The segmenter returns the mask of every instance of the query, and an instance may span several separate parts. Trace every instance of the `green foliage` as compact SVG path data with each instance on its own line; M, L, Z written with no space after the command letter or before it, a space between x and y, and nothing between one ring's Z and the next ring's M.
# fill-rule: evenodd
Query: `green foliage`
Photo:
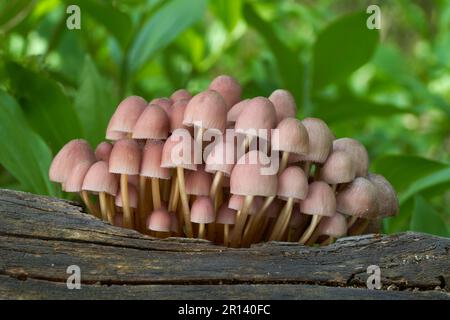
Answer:
M328 25L324 30L319 33L313 49L314 62L313 87L319 89L331 83L335 83L346 78L353 72L369 61L377 46L379 36L378 29L371 30L366 27L367 14L364 12L358 12L341 18Z
M103 140L108 120L119 100L130 94L140 95L148 99L169 95L178 88L185 87L195 93L205 88L210 80L221 73L232 74L243 84L245 97L270 94L276 88L286 88L294 94L299 108L298 117L315 116L325 119L337 137L349 136L361 140L369 151L372 162L371 171L385 175L399 193L400 215L385 220L385 233L412 229L450 237L450 3L446 1L398 1L381 3L382 31L366 29L367 17L365 3L322 0L306 3L294 1L216 0L135 0L119 1L97 0L51 0L29 1L16 0L0 2L0 150L0 186L61 197L60 190L48 181L47 172L53 155L71 138L85 138L94 146ZM69 4L77 4L81 10L81 30L68 30L66 9Z
M202 17L206 8L207 0L198 0L194 1L184 0L174 0L165 5L146 21L142 28L138 33L130 49L128 66L131 71L135 71L141 67L145 63L160 49L165 47L187 28Z
M78 90L76 94L74 103L76 111L80 120L87 139L92 145L96 145L104 140L106 128L109 120L115 108L116 100L112 92L112 88L108 86L106 80L99 73L96 66L90 57L86 56L84 64L81 72L81 76Z
M0 90L0 144L2 148L0 155L0 162L20 183L21 188L27 191L43 194L47 194L56 196L60 194L48 180L48 170L52 155L50 150L41 137L34 133L28 125L26 120L20 107L14 99L2 90Z

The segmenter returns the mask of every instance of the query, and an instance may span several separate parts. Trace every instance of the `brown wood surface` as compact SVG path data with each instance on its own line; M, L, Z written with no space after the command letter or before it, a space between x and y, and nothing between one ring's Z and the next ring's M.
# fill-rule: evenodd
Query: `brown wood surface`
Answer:
M335 244L317 249L292 243L271 242L244 249L229 249L214 245L206 241L172 238L164 240L154 239L134 231L112 226L84 213L82 207L73 202L8 190L0 190L0 299L7 299L450 299L450 239L410 232L387 236L369 235L339 239ZM370 290L366 289L367 269L368 265L378 265L381 270L382 290ZM68 276L66 270L69 265L78 265L81 269L82 290L68 290L66 284Z

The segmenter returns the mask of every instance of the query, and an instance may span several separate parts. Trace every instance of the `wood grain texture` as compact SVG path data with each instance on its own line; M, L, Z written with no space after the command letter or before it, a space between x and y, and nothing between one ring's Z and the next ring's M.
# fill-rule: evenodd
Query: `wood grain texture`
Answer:
M75 203L57 199L8 190L0 190L0 298L7 299L191 299L380 299L450 299L450 239L411 232L388 236L369 235L339 239L335 244L320 248L311 248L292 243L271 242L244 249L229 249L213 245L203 240L173 238L165 240L154 239L134 231L112 226L84 213L82 207ZM381 268L382 290L366 290L367 266L376 264ZM67 275L66 270L69 265L78 265L81 269L82 290L68 290L66 286Z

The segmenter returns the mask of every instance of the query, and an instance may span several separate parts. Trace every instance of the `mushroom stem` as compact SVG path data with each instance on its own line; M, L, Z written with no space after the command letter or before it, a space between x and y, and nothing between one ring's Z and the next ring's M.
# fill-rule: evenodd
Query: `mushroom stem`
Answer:
M313 215L310 225L308 227L301 237L298 243L305 244L307 241L311 236L321 219L321 216L317 215Z
M347 229L348 231L355 223L358 219L359 218L355 216L351 216L349 220L348 218Z
M227 246L228 246L229 242L229 226L228 224L224 224L224 245Z
M112 224L114 224L115 214L116 216L116 210L114 202L114 198L112 195L108 195L107 197L108 215L108 221Z
M90 213L98 218L102 218L101 214L98 209L97 207L92 201L87 191L83 190L80 193L80 195L87 208Z
M223 179L223 172L219 171L217 171L214 176L212 184L211 183L210 194L211 198L214 204L214 208L216 213L217 213L218 207L218 203L216 199L218 190L221 188Z
M351 229L351 235L361 235L367 227L369 223L369 220L367 219L360 219L363 220L359 222L359 224L354 227L352 231Z
M193 238L193 234L192 227L190 220L189 200L186 193L185 186L184 169L181 167L177 167L177 175L180 193L181 202L183 211L185 227L186 234L188 238Z
M283 208L280 213L271 234L269 238L269 241L280 240L284 233L289 223L290 218L292 211L294 200L293 198L288 198L288 200Z
M335 240L335 238L330 236L331 237L329 237L320 243L320 246L324 246L332 244Z
M205 230L205 225L204 223L200 223L199 225L198 234L198 238L203 239L205 239L205 234L206 228Z
M120 185L122 198L123 208L123 226L126 228L133 228L133 212L130 207L128 189L128 176L125 174L121 174L120 177Z
M161 198L165 201L168 202L170 197L170 188L171 188L169 180L164 179L163 181L162 179L162 195L160 192L160 200Z
M138 219L136 219L137 224L136 226L138 230L141 230L142 222L142 217L143 217L145 213L146 197L146 178L143 176L139 176L139 187L138 208Z
M282 173L284 171L288 164L289 156L289 152L285 151L283 151L282 155L279 169L278 173Z
M242 242L244 246L248 246L254 239L257 232L260 231L261 236L263 230L259 228L259 227L264 220L265 214L266 211L275 198L274 196L267 197L262 205L256 213L256 214L252 215L244 231ZM258 238L255 242L259 241Z
M106 193L104 192L100 192L99 195L99 199L100 207L102 218L105 221L109 221L108 216L107 202Z
M310 246L314 244L316 242L320 235L317 229L313 231L313 233L309 239L306 243L306 245Z
M307 178L309 178L310 170L311 166L311 162L309 161L305 161L304 168L304 172Z
M160 187L158 178L151 178L152 195L154 211L161 208L161 206Z
M219 171L216 171L216 172L213 179L210 190L210 195L214 205L214 210L217 216L217 212L219 207L219 201L218 197L222 186L223 176L223 172ZM214 241L215 239L215 223L212 223L208 225L208 230L209 240Z
M234 247L238 247L241 241L242 231L248 216L248 212L252 203L253 199L253 196L247 196L249 195L245 196L244 203L239 215L237 217L235 226L233 231L233 235L231 241L231 246Z

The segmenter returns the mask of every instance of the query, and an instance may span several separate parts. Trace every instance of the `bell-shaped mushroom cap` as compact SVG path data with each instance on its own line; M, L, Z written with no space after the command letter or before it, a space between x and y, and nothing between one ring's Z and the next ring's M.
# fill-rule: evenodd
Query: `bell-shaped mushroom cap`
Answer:
M117 212L116 213L114 216L114 225L118 227L123 227L123 214L118 212Z
M133 129L132 137L135 139L158 139L162 140L167 138L169 133L169 118L166 112L159 106L150 104L142 113L136 123Z
M227 113L227 122L231 123L235 123L238 117L245 107L247 106L251 99L244 99L232 106L230 110Z
M333 141L333 150L338 151L343 151L347 153L351 157L353 164L355 168L357 178L358 177L366 177L368 173L369 159L367 151L363 144L358 141L354 139L348 138L341 138Z
M263 153L257 150L252 150L244 155L238 160L231 173L230 180L230 190L232 194L258 196L275 196L277 191L277 175L269 171L265 165L270 163L270 159Z
M300 120L293 118L284 118L272 132L272 137L271 141L273 150L284 151L300 155L304 155L308 154L309 148L309 138L308 133L306 129Z
M194 155L194 142L189 132L185 129L179 129L175 130L172 134L166 141L164 144L162 155L161 166L164 168L172 168L181 167L188 170L196 170L196 167Z
M146 144L143 150L142 162L141 164L140 175L146 177L164 179L170 179L170 169L161 167L161 163L164 144L162 141L154 140L147 140Z
M98 144L95 150L95 156L98 161L109 161L109 158L113 147L111 143L107 142L100 142L102 143Z
M369 173L368 179L374 184L378 191L379 216L383 217L388 216L392 216L398 214L399 209L399 205L396 193L394 189L390 183L381 175Z
M335 195L332 189L329 185L324 182L320 181L315 181L309 185L309 190L306 199L300 202L300 208L301 212L307 214L311 215L330 216L334 215L336 211L336 200Z
M209 196L212 182L212 176L204 170L203 166L199 166L196 171L187 171L185 175L185 187L186 193L190 195L203 196Z
M164 97L160 98L156 98L152 100L149 104L150 105L157 105L163 109L167 114L169 116L170 116L172 109L173 102L171 99Z
M109 125L106 131L106 139L113 141L115 141L126 138L128 134L125 132L113 131L109 129Z
M147 219L147 228L154 231L161 232L170 232L171 230L171 218L169 213L165 208L162 208L155 210L151 213Z
M347 224L346 217L341 214L337 213L329 217L325 217L320 221L317 232L321 235L327 235L331 237L338 238L346 235L347 231Z
M118 180L117 176L109 172L108 163L104 161L98 161L91 166L87 172L84 178L82 189L83 190L94 192L104 192L111 195L116 195L118 191Z
M138 144L135 140L131 139L122 139L115 143L111 152L109 162L109 169L111 173L123 174L132 175L137 175L140 173L141 155L141 150Z
M188 100L192 98L192 96L190 92L185 89L179 89L172 93L172 94L170 98L175 103L180 100Z
M94 162L83 161L75 166L71 171L66 180L63 184L63 190L66 192L80 192L82 189L83 181L86 174L93 163Z
M296 166L292 166L285 169L279 176L278 181L278 185L277 196L282 199L285 200L292 198L296 200L302 200L306 198L308 193L308 180L303 170Z
M96 162L95 155L87 141L80 139L75 139L77 140L72 140L65 145L63 147L57 154L54 158L49 169L49 177L51 181L62 183L66 180L68 176L76 165L82 162L86 161L91 163Z
M107 139L116 140L110 136L110 133L115 131L120 132L131 133L136 122L141 114L144 110L148 103L141 97L135 96L131 96L124 99L118 106L116 110L112 116L109 122L107 130Z
M243 134L250 136L257 136L263 139L268 140L270 137L271 130L276 126L276 113L273 104L267 98L261 97L255 97L249 101L237 118L235 125L235 129L236 133Z
M301 213L298 205L295 205L292 212L290 221L289 222L289 227L295 229L307 224L309 221L309 216Z
M320 179L330 184L337 184L346 183L352 181L355 177L355 167L350 156L346 152L342 151L333 151L328 157L326 161L322 167L320 171Z
M227 204L223 203L219 209L217 216L216 223L219 224L234 225L236 220L236 210L235 210L228 208Z
M191 222L198 223L206 224L214 222L215 218L215 214L212 201L209 196L198 196L192 204L191 211Z
M228 208L229 208L236 211L241 210L242 206L243 206L244 200L245 197L240 195L231 195L228 202Z
M178 100L173 104L172 109L170 116L169 123L170 121L170 132L172 132L176 130L176 129L183 128L187 129L188 127L184 125L183 124L185 110L189 100L185 99L180 99L182 100Z
M235 123L237 119L241 113L244 108L246 108L251 99L245 99L240 101L233 106L231 108L227 113L227 122L231 123Z
M235 147L235 143L232 141L228 141L220 141L215 144L208 156L205 162L206 164L205 170L210 173L214 173L218 171L223 172L226 176L230 176L230 175L235 163L236 152Z
M276 218L280 212L284 204L285 203L278 199L274 199L270 205L269 206L265 213L268 218Z
M372 219L378 215L378 191L374 184L366 178L358 177L337 194L336 200L337 206L337 211L344 214L363 218Z
M188 103L185 110L183 124L187 126L197 126L206 129L215 129L224 132L226 128L226 120L227 106L221 95L215 91L211 90L207 90L195 95Z
M278 89L273 91L269 98L269 99L274 105L277 117L277 124L285 118L290 117L295 118L296 116L297 108L294 97L292 95L289 91L282 89Z
M128 192L129 206L134 209L138 208L138 195L137 188L132 184L128 183ZM115 205L122 208L123 206L123 201L122 190L119 189L119 191L115 198Z
M301 121L308 133L309 139L309 153L302 157L304 160L313 162L318 163L324 163L332 149L332 145L334 137L332 133L328 127L325 122L320 119L316 118L306 118Z
M241 210L243 206L244 202L245 196L239 195L231 195L231 196L228 202L228 208L237 211ZM256 214L261 206L263 202L263 198L256 196L253 200L248 213L250 215Z
M240 85L237 80L230 76L226 75L220 75L213 80L207 89L216 91L222 96L225 101L227 105L227 110L240 101L241 93L242 93L242 89Z
M175 233L178 232L179 228L179 221L177 215L173 212L169 212L170 217L171 221L170 231Z

